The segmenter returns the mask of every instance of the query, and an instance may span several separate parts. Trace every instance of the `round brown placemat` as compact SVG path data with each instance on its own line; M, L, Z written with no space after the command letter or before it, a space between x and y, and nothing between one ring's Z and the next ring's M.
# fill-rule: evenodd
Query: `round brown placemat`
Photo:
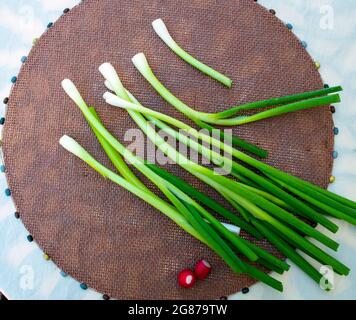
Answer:
M215 254L181 230L162 214L94 172L83 163L60 147L57 140L65 133L76 139L98 159L111 167L79 111L62 91L60 84L62 79L69 78L75 82L89 104L95 106L107 127L123 142L126 129L137 128L125 111L110 107L103 102L102 95L105 90L102 77L96 69L105 61L112 62L122 77L124 85L135 94L144 105L187 121L160 98L132 66L131 59L134 54L143 51L157 75L175 94L196 109L212 112L240 103L320 88L322 83L311 59L295 36L272 14L251 0L217 1L213 0L153 1L137 1L87 0L60 18L40 39L29 55L10 97L4 134L4 150L8 180L17 207L25 225L36 241L58 266L80 281L115 298L158 299L168 298L201 299L215 298L233 293L255 282L248 277L234 275ZM315 108L244 126L233 130L241 136L270 150L268 162L326 188L331 169L332 121L328 108ZM164 19L175 39L191 53L232 78L235 85L230 91L184 63L171 52L154 33L150 22L159 17ZM213 271L209 279L189 290L178 288L175 278L180 269L191 267L202 256L212 263ZM214 192L174 166L172 170L212 196L218 198ZM268 243L262 241L261 245L277 254Z

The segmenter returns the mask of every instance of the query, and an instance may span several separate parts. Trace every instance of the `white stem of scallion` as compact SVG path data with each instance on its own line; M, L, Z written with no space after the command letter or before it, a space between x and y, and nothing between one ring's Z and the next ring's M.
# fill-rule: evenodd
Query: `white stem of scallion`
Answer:
M152 26L157 35L161 38L164 43L173 50L172 47L172 46L177 45L177 44L170 34L165 24L162 19L157 19L152 22Z
M114 90L111 85L109 81L107 80L105 80L105 84L106 88L110 91L114 91Z
M103 63L99 68L99 70L104 77L106 79L110 79L112 80L107 80L107 84L109 85L111 89L109 90L116 92L122 90L123 86L119 77L114 67L109 63Z
M64 79L62 82L62 86L64 90L71 99L78 105L85 105L85 102L78 90L72 81L68 79Z

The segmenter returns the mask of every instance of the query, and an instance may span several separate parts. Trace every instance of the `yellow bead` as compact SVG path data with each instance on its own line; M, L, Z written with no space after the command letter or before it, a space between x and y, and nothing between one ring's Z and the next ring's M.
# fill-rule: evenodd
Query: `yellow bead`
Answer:
M314 62L316 69L320 69L321 65L318 61L315 61L315 64Z
M50 257L46 254L44 254L43 257L46 261L50 260Z
M330 176L329 181L331 183L333 183L335 181L335 177L334 176Z

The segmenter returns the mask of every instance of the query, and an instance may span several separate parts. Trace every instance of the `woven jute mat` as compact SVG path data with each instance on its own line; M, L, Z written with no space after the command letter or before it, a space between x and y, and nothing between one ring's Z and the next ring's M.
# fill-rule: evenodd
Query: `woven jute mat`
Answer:
M40 246L58 266L78 280L99 291L120 299L213 299L236 292L253 284L254 280L245 275L235 276L215 254L183 231L162 214L128 192L101 177L82 162L61 148L58 143L61 136L67 134L79 141L92 155L105 164L112 167L79 111L61 89L61 82L65 77L73 80L89 104L95 107L108 129L123 142L126 130L137 127L126 112L106 105L101 97L105 89L102 78L97 69L102 62L110 62L115 66L125 86L146 106L186 121L184 117L160 98L132 65L131 59L137 52L144 52L157 75L170 90L188 104L201 111L215 112L240 103L321 88L322 82L312 60L298 40L279 19L252 0L115 1L111 0L87 0L60 18L37 42L22 69L10 97L4 134L4 151L8 181L18 210L26 227ZM331 114L326 106L234 128L234 133L270 151L268 162L291 173L326 187L332 166L331 152L333 144ZM168 49L154 33L150 23L157 18L162 18L177 41L192 54L233 79L235 85L229 90L184 63ZM206 258L214 267L210 277L189 290L179 288L176 280L177 274L182 268L191 267L200 258ZM175 166L170 165L170 169L214 198L220 199L214 192ZM262 241L260 245L279 255L268 243Z

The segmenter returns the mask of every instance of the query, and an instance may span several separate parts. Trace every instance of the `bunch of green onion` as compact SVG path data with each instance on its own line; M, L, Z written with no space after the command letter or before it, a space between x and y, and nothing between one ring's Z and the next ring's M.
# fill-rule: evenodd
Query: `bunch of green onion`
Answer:
M228 137L233 146L220 140L227 137L224 132L219 132L219 139L198 130L181 121L143 106L124 86L112 65L105 63L99 69L109 90L103 96L108 104L125 109L138 126L160 151L182 168L218 192L240 216L196 189L186 182L155 164L147 163L124 147L103 125L94 108L88 106L72 82L67 79L61 83L65 91L80 109L104 150L116 169L116 173L103 166L72 138L65 136L60 139L61 145L84 161L103 176L129 191L159 210L188 233L206 245L219 255L236 274L245 273L280 291L284 288L281 282L256 267L254 263L281 274L289 269L290 265L274 256L257 245L239 236L236 228L241 229L257 239L265 238L318 284L323 276L315 266L315 262L332 267L335 272L341 275L348 275L349 268L332 256L327 250L337 250L339 245L328 234L313 228L311 224L319 224L334 234L339 228L329 217L337 218L356 225L356 203L282 171L253 158L236 147L262 157L268 156L266 151L234 136ZM165 100L201 127L213 133L213 125L226 126L240 125L295 111L339 102L341 87L334 87L250 103L234 107L222 112L214 113L199 112L188 106L172 94L155 76L144 55L140 53L131 60L144 77ZM182 49L172 38L162 20L153 21L154 29L164 42L180 57L201 71L230 88L233 83L230 79L197 60ZM225 171L225 175L218 175L215 171L189 159L164 140L156 131L156 127L204 157L217 167ZM134 173L125 162L125 160L161 190L163 196L155 195ZM237 114L245 111L268 107L273 108L247 116ZM220 222L218 215L229 223Z
M142 130L160 150L184 169L219 192L241 215L242 219L230 211L163 169L152 164L146 163L130 152L114 137L105 128L92 108L88 108L78 91L68 79L63 82L63 87L79 107L111 160L123 178L112 172L97 162L82 148L70 138L66 137L61 140L62 145L86 162L100 173L149 203L169 217L186 231L207 245L215 252L237 273L244 272L278 290L283 290L280 282L241 259L237 254L242 255L250 261L259 263L268 269L281 273L289 269L289 265L273 256L267 252L230 231L206 209L212 210L258 239L264 237L318 283L323 275L305 258L295 250L297 248L321 264L329 265L339 274L346 275L350 272L347 267L308 239L305 236L313 238L326 247L337 250L338 244L328 236L314 228L298 217L319 223L332 232L336 232L338 228L327 216L332 216L356 224L356 203L306 182L259 161L222 142L196 130L182 122L163 114L144 107L124 88L114 68L109 64L104 64L99 68L106 80L106 86L116 94L107 92L103 96L108 103L125 109ZM212 170L191 161L166 142L151 125L152 123L181 142L205 156L214 164L222 167L226 165L232 168L231 174L234 178L218 175ZM123 157L148 178L162 191L169 203L152 193L133 173L125 163ZM205 142L230 154L233 158L221 155L197 141ZM184 130L196 139L192 139L176 129Z
M207 198L207 207L212 207L224 217L257 237L261 238L260 234L256 229L222 206L216 203L183 181L164 170L152 164L148 164L125 148L122 144L105 129L94 109L88 107L71 81L65 79L62 84L64 89L73 100L78 105L106 153L122 177L105 167L97 161L71 137L63 136L60 140L60 144L66 149L84 161L103 176L136 195L163 213L191 235L205 244L220 256L237 274L245 272L256 279L262 281L278 290L282 290L282 284L256 267L245 262L238 256L237 252L243 255L250 261L259 263L267 268L281 273L289 269L289 265L258 246L242 238L236 233L229 230L228 225L222 223L191 197L193 195L201 199ZM125 163L124 158L160 189L170 203L156 195L140 181ZM130 111L132 116L136 112ZM142 116L138 112L136 116Z

